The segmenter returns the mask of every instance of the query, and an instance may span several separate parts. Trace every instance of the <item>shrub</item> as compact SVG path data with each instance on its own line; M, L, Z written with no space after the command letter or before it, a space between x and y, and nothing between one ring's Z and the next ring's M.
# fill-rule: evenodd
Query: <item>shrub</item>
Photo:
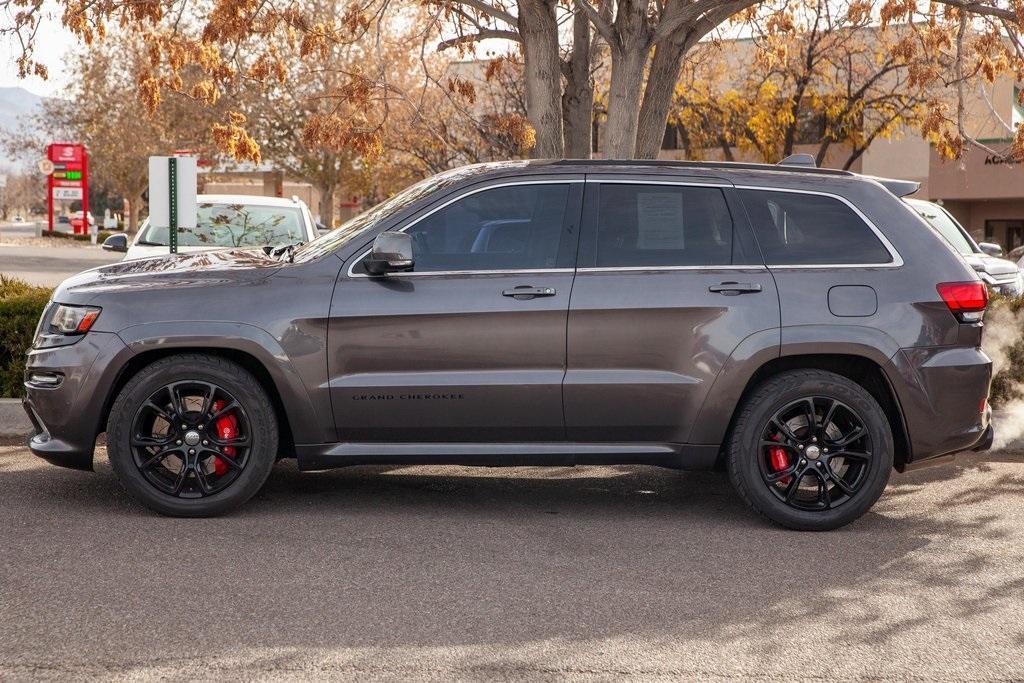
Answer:
M90 235L76 234L66 232L43 230L41 234L45 238L65 239L86 242L90 241ZM114 234L114 231L100 230L97 235L97 243L99 244L112 234Z
M21 397L24 393L23 383L26 354L31 345L36 325L52 293L49 288L33 286L23 281L0 275L0 397Z

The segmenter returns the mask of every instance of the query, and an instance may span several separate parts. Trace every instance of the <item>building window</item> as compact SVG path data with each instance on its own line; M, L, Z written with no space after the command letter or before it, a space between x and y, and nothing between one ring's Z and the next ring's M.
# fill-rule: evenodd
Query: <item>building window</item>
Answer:
M985 241L1000 244L1008 252L1017 247L1024 245L1024 220L985 220Z
M1014 129L1015 129L1024 122L1024 103L1022 103L1021 98L1024 92L1020 86L1014 88L1013 96L1013 107L1011 123Z

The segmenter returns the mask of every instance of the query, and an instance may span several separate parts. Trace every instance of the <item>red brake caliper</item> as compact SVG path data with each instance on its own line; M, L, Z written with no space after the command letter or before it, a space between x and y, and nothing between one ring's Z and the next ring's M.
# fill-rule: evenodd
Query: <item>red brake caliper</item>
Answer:
M238 433L238 426L237 417L233 414L221 415L214 424L218 439L223 440L230 440L235 438ZM219 476L226 474L230 466L219 457L215 457L214 464L214 475ZM215 413L223 409L226 404L225 400L217 400L213 402L212 409ZM222 448L223 455L233 458L236 454L234 446L226 446Z
M779 472L787 470L790 466L789 456L787 450L781 446L769 446L769 464L773 472ZM790 478L788 475L779 481L784 485L788 485Z

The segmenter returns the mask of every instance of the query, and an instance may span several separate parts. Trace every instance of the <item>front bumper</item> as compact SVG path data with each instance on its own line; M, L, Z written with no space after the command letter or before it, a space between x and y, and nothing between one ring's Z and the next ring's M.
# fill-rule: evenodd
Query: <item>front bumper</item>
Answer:
M26 366L24 407L33 425L33 433L27 444L34 454L55 465L91 471L96 436L103 430L103 415L120 369L133 354L115 333L90 332L77 343L67 346L30 350ZM32 381L33 374L57 375L61 380L55 385L43 385Z

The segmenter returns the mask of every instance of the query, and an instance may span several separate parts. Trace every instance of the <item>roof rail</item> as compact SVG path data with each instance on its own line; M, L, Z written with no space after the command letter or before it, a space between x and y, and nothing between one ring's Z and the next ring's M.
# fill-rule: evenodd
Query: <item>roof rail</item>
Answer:
M558 165L563 166L589 166L596 167L609 166L613 167L626 166L704 170L717 169L738 171L747 170L799 173L811 172L822 175L845 176L854 176L853 172L835 169L773 164L720 161L653 160L634 159L628 160L586 159L547 159L529 161L530 166Z
M808 168L817 168L815 157L810 154L804 153L799 153L795 154L791 154L777 164L780 166L788 166Z

